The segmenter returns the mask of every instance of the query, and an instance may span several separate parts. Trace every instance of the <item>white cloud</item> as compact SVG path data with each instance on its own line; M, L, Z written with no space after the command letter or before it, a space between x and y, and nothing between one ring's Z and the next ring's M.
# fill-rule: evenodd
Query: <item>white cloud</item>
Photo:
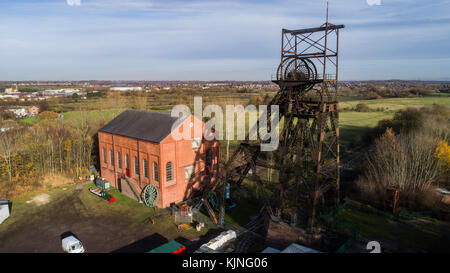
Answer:
M66 0L67 4L70 6L80 6L81 4L81 0Z

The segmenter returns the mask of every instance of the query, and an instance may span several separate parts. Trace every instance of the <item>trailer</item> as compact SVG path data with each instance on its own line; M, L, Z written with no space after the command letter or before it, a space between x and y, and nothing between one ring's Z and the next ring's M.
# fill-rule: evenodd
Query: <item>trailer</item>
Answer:
M115 198L109 193L96 188L89 188L89 191L93 194L106 200L110 202L111 203L115 202Z

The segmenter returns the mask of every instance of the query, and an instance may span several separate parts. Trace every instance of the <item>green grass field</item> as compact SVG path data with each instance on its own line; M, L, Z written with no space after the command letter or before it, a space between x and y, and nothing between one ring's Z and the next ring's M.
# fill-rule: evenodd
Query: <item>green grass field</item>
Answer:
M72 122L78 122L84 119L87 119L93 121L103 121L108 122L125 110L126 109L115 109L111 110L102 110L80 111L70 111L63 114L64 118L65 121Z
M360 140L365 131L369 128L375 127L380 120L385 119L392 118L395 112L396 111L410 107L416 107L418 108L435 104L441 104L450 107L450 97L448 96L434 97L408 98L376 99L378 100L366 100L346 101L340 103L340 109L354 109L358 103L363 103L369 106L370 112L362 112L348 111L340 113L340 142L344 149L349 146L352 142Z
M378 108L384 108L384 112L392 112L408 107L421 107L434 104L441 104L446 106L450 106L450 96L431 96L431 97L397 98L378 99L372 100L362 100L346 101L340 102L340 109L345 109L346 107L353 108L359 103L363 103L369 106L369 110L370 109L374 111Z
M30 116L32 117L27 117L22 119L21 121L25 123L31 124L35 122L37 119L37 117L35 116Z
M415 248L429 252L440 252L450 253L450 224L432 218L421 216L413 216L409 214L402 214L398 217L378 210L368 205L364 205L355 201L351 201L349 205L335 215L329 224L334 228L341 229L350 235L355 228L360 232L359 236L372 240L386 240L399 243L399 251L407 251L409 247ZM348 227L343 230L342 227Z

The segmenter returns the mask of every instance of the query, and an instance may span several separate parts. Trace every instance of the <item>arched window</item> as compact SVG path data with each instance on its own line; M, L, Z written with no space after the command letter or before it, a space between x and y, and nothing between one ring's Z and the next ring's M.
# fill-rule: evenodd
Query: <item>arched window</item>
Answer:
M173 179L173 171L172 162L168 162L166 165L166 178L167 182L172 181Z
M143 165L144 177L146 178L150 177L148 175L148 169L147 160L145 159L143 159Z
M122 163L121 152L117 152L117 158L118 168L121 169L122 169Z
M212 151L209 149L207 149L206 152L206 156L205 160L206 162L206 166L211 167L212 167Z
M156 183L158 180L158 164L155 162L153 162L153 178Z
M134 170L136 175L139 175L139 165L138 158L136 157L134 157Z

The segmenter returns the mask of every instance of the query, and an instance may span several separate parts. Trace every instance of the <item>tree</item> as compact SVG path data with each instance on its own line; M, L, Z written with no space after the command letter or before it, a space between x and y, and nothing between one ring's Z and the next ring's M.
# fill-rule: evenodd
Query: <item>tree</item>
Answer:
M40 101L38 105L39 107L39 111L41 112L48 111L50 108L48 102L45 100L41 100L43 101Z
M377 186L380 193L388 186L394 186L404 191L414 192L427 190L435 180L437 176L438 161L435 156L436 146L436 142L433 137L419 132L401 135L397 138L392 129L388 128L384 134L378 139L375 142L374 152L368 156L366 167L364 173L366 179Z
M0 133L0 155L3 159L7 169L9 180L11 183L12 179L12 161L11 163L12 156L17 150L17 139L18 135L16 129L13 129Z

